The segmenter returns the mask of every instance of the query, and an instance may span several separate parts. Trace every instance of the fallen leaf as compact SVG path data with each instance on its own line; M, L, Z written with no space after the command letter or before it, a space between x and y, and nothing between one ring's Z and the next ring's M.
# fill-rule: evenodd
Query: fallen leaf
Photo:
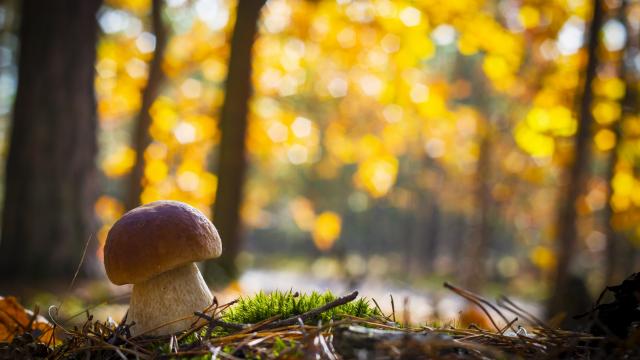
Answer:
M15 336L23 333L29 331L43 343L49 343L53 335L53 326L42 316L33 313L32 311L26 309L18 302L16 298L11 296L5 297L0 296L0 342L10 342Z

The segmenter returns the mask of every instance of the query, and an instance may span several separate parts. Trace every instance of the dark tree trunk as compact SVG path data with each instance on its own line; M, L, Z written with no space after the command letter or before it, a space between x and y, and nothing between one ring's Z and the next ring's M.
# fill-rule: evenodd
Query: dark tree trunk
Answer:
M156 38L156 45L150 67L146 86L143 91L140 111L136 119L132 142L132 146L136 154L135 163L129 175L127 192L124 203L128 210L140 205L140 197L143 187L143 178L145 162L144 159L144 152L151 142L149 128L152 120L149 111L158 94L161 84L164 79L164 75L162 69L162 63L167 41L167 33L162 20L162 0L153 0L152 5L152 30Z
M571 280L570 268L576 251L577 235L577 222L576 201L583 190L589 164L591 140L591 128L593 121L591 106L593 98L592 85L596 75L598 64L597 54L599 33L603 22L602 6L599 0L594 0L593 15L588 34L587 64L585 72L582 95L579 106L579 116L576 133L574 137L574 155L565 175L565 180L559 192L560 197L556 228L557 252L557 264L553 280L552 291L548 306L548 317L564 312L570 315L581 310L572 306L571 301L573 297L568 292Z
M251 93L252 48L257 32L257 23L264 0L238 1L236 21L232 39L228 73L225 89L225 98L220 118L221 139L217 164L218 174L218 187L216 193L216 199L213 211L215 224L222 238L223 250L221 258L207 263L205 269L205 276L211 281L219 285L239 275L236 260L242 246L240 210L242 199L242 194L247 164L245 142L247 125L248 103Z
M474 204L477 210L471 228L470 241L465 247L465 254L463 261L461 279L464 287L473 290L479 290L486 280L486 266L487 250L490 244L491 228L490 230L491 193L489 188L491 172L491 124L487 123L486 127L481 135L479 154L475 175Z
M626 265L632 260L634 253L631 245L626 237L617 231L613 225L614 210L611 204L611 198L613 194L612 181L615 175L615 168L618 162L618 154L619 148L622 142L621 138L623 121L628 116L637 112L636 100L637 98L637 91L635 83L635 79L627 67L627 62L632 63L633 52L630 51L631 37L638 37L633 32L629 25L626 14L628 2L624 0L619 7L619 18L627 31L627 38L624 53L620 60L619 69L619 77L624 80L626 91L621 103L622 111L621 118L614 124L612 129L616 136L616 145L611 151L607 168L607 205L604 212L604 220L607 240L606 255L605 284L610 285L622 282L629 274L625 272L628 267Z
M69 281L80 261L83 246L96 228L93 207L96 194L96 121L94 89L94 70L97 29L96 12L101 4L101 0L67 0L47 1L23 0L22 5L22 19L20 33L19 80L13 115L10 144L6 168L6 181L2 233L0 248L0 280L42 280L62 277Z

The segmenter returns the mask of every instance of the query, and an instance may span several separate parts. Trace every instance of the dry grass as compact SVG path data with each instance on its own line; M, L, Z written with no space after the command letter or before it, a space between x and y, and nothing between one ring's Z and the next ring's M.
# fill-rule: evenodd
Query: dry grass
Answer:
M357 308L356 292L343 297L316 297L312 300L289 293L290 300L279 299L281 305L289 300L306 302L293 311L278 313L245 314L250 310L256 310L249 298L222 305L215 303L203 313L197 313L195 319L206 319L205 323L178 334L160 337L130 336L129 325L95 321L87 311L84 325L68 328L56 323L56 345L40 343L29 333L16 336L11 343L0 343L0 359L27 358L71 359L76 358L110 359L199 358L227 359L250 358L270 359L277 358L300 359L304 358L329 359L355 358L378 359L573 359L636 358L640 356L640 338L632 336L625 341L608 339L587 334L553 329L506 298L501 298L496 305L472 293L445 283L446 287L478 306L486 312L495 328L492 332L472 326L464 329L450 327L404 326L393 321L395 314L383 315L379 309L360 307L357 315L343 309ZM272 306L271 300L263 294L259 298L262 304ZM251 322L236 322L250 317ZM500 328L499 323L508 324ZM519 326L522 321L527 327ZM501 319L494 319L492 313Z

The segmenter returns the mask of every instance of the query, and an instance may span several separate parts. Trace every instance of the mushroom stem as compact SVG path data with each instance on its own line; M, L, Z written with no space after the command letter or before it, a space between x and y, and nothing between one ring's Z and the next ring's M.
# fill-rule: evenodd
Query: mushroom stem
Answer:
M134 285L131 298L128 319L136 324L131 328L132 335L163 335L175 333L187 329L196 319L193 312L202 311L212 303L213 297L195 263L188 264L162 273L148 280ZM179 321L174 320L189 317Z

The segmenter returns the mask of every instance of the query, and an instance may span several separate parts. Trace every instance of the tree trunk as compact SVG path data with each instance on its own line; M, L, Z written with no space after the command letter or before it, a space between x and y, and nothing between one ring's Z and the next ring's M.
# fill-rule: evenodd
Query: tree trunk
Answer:
M223 250L221 258L207 263L205 269L205 275L208 280L220 285L238 276L236 259L241 249L241 228L240 209L242 201L242 194L247 164L246 157L245 138L247 126L248 104L251 94L252 47L257 33L257 23L264 0L238 1L236 21L232 39L228 73L225 89L225 98L220 118L221 139L217 164L218 174L218 184L213 212L215 224L222 238Z
M637 92L634 78L626 66L626 62L632 63L633 52L630 51L630 39L632 36L636 37L629 25L626 14L628 2L623 0L619 9L619 18L627 32L627 35L624 53L619 64L619 76L625 83L626 92L621 102L622 113L620 118L613 126L612 130L615 134L616 138L616 146L611 150L607 167L607 205L604 212L604 220L607 240L606 253L605 284L610 285L622 282L629 274L624 271L628 266L624 266L633 258L633 250L629 243L627 238L616 230L613 225L614 210L611 204L611 199L613 194L612 181L615 175L615 170L618 160L618 153L621 142L622 126L624 120L627 116L637 113L636 98L637 100Z
M560 196L556 230L557 250L557 263L551 296L548 305L548 315L553 316L562 312L569 314L580 310L572 308L571 303L572 297L567 293L571 279L570 269L576 249L577 235L577 220L576 203L580 194L583 190L589 164L591 140L591 128L593 121L591 106L593 98L592 83L595 78L598 64L597 53L599 33L603 22L602 6L599 0L594 0L593 15L588 34L587 64L579 108L579 116L576 133L574 137L574 158L565 175L566 179L559 192Z
M94 89L94 66L96 54L97 27L96 14L102 0L69 0L47 1L23 0L20 36L19 80L14 108L12 129L6 171L5 197L0 255L0 280L42 280L60 278L70 280L81 259L83 247L96 228L93 207L97 189L95 157L97 151L96 138L96 121ZM90 249L88 255L95 253Z
M150 67L146 87L143 89L141 107L136 122L132 142L132 146L136 154L134 165L129 175L127 193L124 201L126 209L131 209L140 205L140 198L143 188L143 179L145 163L144 158L144 152L151 142L149 132L149 128L152 120L149 111L158 94L161 84L164 79L164 74L161 68L167 41L167 33L162 20L162 0L152 0L152 30L156 38L156 45Z
M486 266L487 250L490 244L491 231L490 227L491 195L489 186L491 173L491 133L490 129L491 125L487 118L487 123L481 135L479 153L474 182L475 186L474 193L475 207L477 210L471 227L470 242L465 247L465 254L463 262L461 278L463 286L468 289L476 291L480 289L486 280Z

